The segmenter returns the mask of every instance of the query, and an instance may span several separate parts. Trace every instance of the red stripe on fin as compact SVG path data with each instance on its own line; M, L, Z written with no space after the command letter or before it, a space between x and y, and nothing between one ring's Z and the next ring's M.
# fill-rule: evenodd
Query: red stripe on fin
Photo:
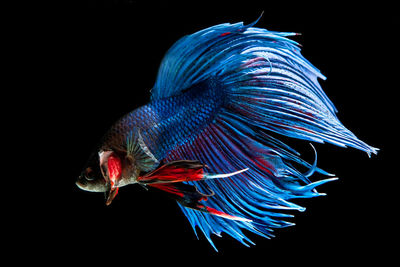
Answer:
M220 34L220 38L221 37L231 34L231 32L227 32Z
M197 206L199 210L205 212L224 218L232 220L242 221L247 222L251 222L252 220L241 217L231 215L217 210L213 208L201 205L199 205Z

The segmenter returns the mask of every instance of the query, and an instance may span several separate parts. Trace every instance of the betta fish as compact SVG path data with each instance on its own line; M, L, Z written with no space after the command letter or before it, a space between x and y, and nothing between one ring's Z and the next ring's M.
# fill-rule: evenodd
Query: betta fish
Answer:
M88 191L105 193L107 206L114 200L122 186L136 184L165 193L176 201L196 233L197 226L216 250L210 234L219 236L224 232L247 246L254 243L242 232L246 230L267 238L273 237L273 229L294 225L285 219L294 216L284 211L291 210L303 211L306 209L290 201L297 198L309 198L323 195L315 187L338 178L317 167L317 156L314 146L315 159L313 163L306 162L299 153L284 142L283 138L320 143L329 143L343 147L352 147L370 154L376 154L378 149L370 146L359 139L338 120L336 108L321 88L317 78L325 79L318 69L301 55L299 44L288 37L298 34L290 32L277 32L255 27L257 21L248 25L225 23L207 28L181 38L168 51L162 61L151 94L150 102L124 116L115 123L105 135L76 182L79 188ZM314 174L324 175L326 179L315 181L309 179Z

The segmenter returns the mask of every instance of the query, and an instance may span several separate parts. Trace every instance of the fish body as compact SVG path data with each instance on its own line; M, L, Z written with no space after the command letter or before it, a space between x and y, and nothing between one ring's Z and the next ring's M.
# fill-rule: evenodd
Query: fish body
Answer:
M319 85L318 78L325 79L323 75L301 55L297 43L285 37L297 34L273 32L241 23L231 24L226 23L214 26L184 37L174 44L167 53L161 64L156 82L151 91L151 102L135 110L118 120L105 135L99 147L90 158L88 164L76 183L83 190L108 193L106 204L111 203L121 187L131 184L137 184L163 192L175 199L195 230L197 225L212 245L211 234L219 235L225 232L246 245L253 243L241 232L245 229L266 237L272 237L273 229L293 225L283 219L291 216L283 212L289 209L303 211L304 208L292 203L290 199L315 197L323 194L316 191L318 185L337 179L333 177L313 182L308 178L315 174L333 176L317 167L316 158L313 164L303 161L299 153L279 140L279 136L322 143L327 142L343 147L350 146L369 153L377 153L377 149L363 142L341 124L336 115L337 110ZM297 170L298 166L310 168L305 174Z
M222 90L217 89L217 84L211 81L210 83L202 83L179 95L152 101L148 104L133 111L122 118L110 129L103 144L103 149L112 149L119 146L124 146L129 135L136 129L140 129L140 133L149 149L157 159L162 159L174 148L191 141L195 138L196 134L200 132L210 124L218 113L224 102L225 97Z

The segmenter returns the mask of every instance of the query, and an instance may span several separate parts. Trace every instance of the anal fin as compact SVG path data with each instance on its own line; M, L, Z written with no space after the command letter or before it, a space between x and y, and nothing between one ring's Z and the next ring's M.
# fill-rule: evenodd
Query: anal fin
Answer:
M217 216L225 218L231 220L244 221L248 222L252 220L228 214L210 207L200 204L200 201L207 201L208 197L214 194L208 195L204 194L198 191L196 187L191 185L180 183L172 183L168 184L166 183L162 184L149 184L150 187L156 188L165 192L171 197L178 201L182 205L188 208L208 213Z

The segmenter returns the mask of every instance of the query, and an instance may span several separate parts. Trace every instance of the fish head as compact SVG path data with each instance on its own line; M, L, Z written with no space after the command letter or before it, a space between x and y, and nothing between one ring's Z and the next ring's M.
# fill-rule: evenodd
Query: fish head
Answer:
M101 150L96 154L92 155L89 160L87 165L79 177L76 183L78 187L85 191L98 192L106 192L106 204L109 206L117 194L119 187L123 186L129 183L132 179L136 179L136 177L131 170L135 170L133 163L119 154L111 150Z
M81 189L86 191L95 192L105 192L109 189L109 185L106 178L104 177L104 173L101 168L100 159L99 155L95 152L90 158L84 169L76 181L76 185Z

